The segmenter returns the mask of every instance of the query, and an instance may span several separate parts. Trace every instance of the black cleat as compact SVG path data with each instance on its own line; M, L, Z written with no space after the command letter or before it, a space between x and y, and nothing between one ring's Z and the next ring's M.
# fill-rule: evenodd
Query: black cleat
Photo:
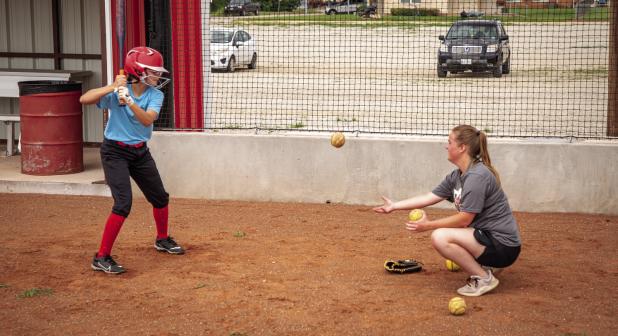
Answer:
M156 240L154 246L158 251L163 251L167 252L171 254L184 254L185 250L181 247L174 241L172 237L166 237L168 238L158 239Z
M92 269L98 271L102 271L109 274L120 274L125 272L124 268L116 263L111 256L107 256L99 257L95 254L95 256L91 265Z

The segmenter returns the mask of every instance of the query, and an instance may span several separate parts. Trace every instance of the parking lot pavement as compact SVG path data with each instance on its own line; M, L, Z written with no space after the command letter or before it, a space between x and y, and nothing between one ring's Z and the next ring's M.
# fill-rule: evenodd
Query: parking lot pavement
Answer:
M275 27L271 26L244 26L258 41L258 70L241 69L233 74L215 73L211 76L212 108L211 119L214 127L228 127L239 124L265 128L289 128L295 124L312 130L338 129L374 132L426 134L444 135L456 123L471 123L501 136L569 136L576 132L580 136L603 137L606 131L608 22L582 24L520 24L507 26L513 53L512 73L501 78L465 73L438 79L436 73L436 55L439 44L438 35L445 34L448 27L424 27L415 29L379 28L373 29L308 26Z

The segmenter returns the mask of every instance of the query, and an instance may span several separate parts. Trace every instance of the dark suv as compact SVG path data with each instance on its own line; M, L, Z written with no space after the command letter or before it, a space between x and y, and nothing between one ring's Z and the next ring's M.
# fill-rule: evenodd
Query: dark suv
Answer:
M255 15L259 15L260 5L259 3L254 2L250 0L231 0L228 5L224 9L224 15L239 15L243 16L248 13L252 13Z
M511 54L509 44L509 38L501 22L497 20L464 19L455 22L450 28L446 36L440 35L439 38L442 42L439 48L437 70L438 77L446 77L448 71L454 74L468 70L475 72L483 72L488 71L492 73L494 77L500 77L504 74L510 73L510 66Z

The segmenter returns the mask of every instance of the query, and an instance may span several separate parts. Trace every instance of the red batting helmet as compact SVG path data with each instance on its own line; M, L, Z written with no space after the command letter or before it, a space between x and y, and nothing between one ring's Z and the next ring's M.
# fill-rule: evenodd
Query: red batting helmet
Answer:
M163 57L157 50L147 47L135 47L128 52L125 61L124 69L127 73L140 79L144 74L145 68L147 68L157 72L168 72L163 66Z
M161 54L157 50L147 47L137 47L130 50L127 54L124 68L128 75L135 77L145 84L159 89L166 85L170 80L169 78L161 77L163 72L169 73L163 66L163 59ZM145 70L146 68L158 73L156 76L147 74ZM152 84L152 82L146 79L151 78L156 79L156 85Z

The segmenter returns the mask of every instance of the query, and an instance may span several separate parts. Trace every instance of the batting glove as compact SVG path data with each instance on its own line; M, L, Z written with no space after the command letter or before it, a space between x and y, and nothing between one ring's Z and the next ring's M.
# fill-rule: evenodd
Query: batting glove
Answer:
M125 104L129 105L129 106L133 104L134 102L133 98L130 95L127 87L122 86L116 89L116 90L118 94L119 98L125 102Z

